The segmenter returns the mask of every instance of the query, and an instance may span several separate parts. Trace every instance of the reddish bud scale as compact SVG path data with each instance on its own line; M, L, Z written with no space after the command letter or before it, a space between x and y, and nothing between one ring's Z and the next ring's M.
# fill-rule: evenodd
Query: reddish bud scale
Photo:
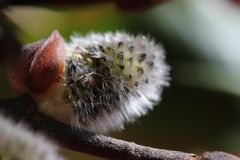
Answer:
M56 30L45 40L41 41L28 45L23 48L20 56L16 63L11 66L9 70L9 76L10 82L14 90L15 90L21 93L25 93L30 94L36 96L40 96L48 92L51 88L56 86L61 79L61 74L63 74L64 69L64 65L66 57L64 45L64 40L60 34Z

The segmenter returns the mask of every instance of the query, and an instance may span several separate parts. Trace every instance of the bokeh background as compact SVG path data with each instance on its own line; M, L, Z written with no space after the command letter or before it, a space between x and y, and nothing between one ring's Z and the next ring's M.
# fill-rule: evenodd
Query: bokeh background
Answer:
M60 7L52 6L11 6L2 10L18 38L23 45L29 43L45 38L51 32L56 29L68 40L70 35L75 32L83 35L89 32L124 31L135 34L142 33L150 35L159 43L164 45L167 55L167 61L171 68L171 86L165 89L163 94L161 103L152 111L146 116L141 118L133 124L128 124L124 131L109 133L110 136L129 141L133 141L139 144L160 148L198 153L209 150L220 150L240 155L240 8L239 1L221 0L172 0L144 10L126 11L121 10L113 3L109 2L78 6L64 6ZM0 66L0 98L5 98L15 96L8 83L5 65ZM82 159L101 159L95 157L62 149L62 153L71 160Z

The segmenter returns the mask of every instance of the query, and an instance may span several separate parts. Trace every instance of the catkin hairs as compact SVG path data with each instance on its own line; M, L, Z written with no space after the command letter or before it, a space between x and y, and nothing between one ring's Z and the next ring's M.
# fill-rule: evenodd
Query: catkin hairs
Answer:
M128 122L132 122L152 109L155 104L161 100L160 96L164 87L168 86L169 74L169 68L165 61L164 50L162 46L147 36L141 35L135 36L124 32L91 33L85 36L75 35L72 36L70 42L60 43L58 44L65 49L59 53L65 53L60 60L58 53L53 53L60 63L50 60L56 64L63 65L64 69L58 74L60 78L59 82L48 90L43 94L29 93L39 104L39 110L44 113L58 120L71 125L97 132L107 132L111 130L118 130L124 128L124 123ZM57 72L53 72L55 76Z

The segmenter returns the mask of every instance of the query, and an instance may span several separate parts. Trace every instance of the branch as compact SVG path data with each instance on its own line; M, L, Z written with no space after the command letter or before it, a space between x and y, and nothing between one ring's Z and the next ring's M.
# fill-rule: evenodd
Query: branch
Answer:
M64 147L77 151L109 159L138 159L175 160L216 160L220 157L224 158L219 160L240 160L238 157L226 153L220 152L215 152L205 153L201 156L197 156L193 154L189 153L159 149L152 148L136 144L132 142L128 142L101 135L96 134L88 131L77 129L73 129L69 126L62 123L56 121L42 114L37 111L37 106L29 97L25 96L22 96L10 99L0 100L0 112L17 122L22 122L26 123L29 127L36 131L41 132L45 134L52 139Z

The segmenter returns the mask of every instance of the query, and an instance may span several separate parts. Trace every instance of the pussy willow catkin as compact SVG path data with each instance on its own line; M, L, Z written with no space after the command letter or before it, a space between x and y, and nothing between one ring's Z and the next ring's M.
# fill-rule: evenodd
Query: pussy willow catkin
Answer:
M160 101L160 96L164 86L168 86L169 74L169 68L165 62L164 48L159 44L156 44L155 41L143 35L134 36L124 32L109 32L104 34L96 33L92 33L85 36L76 35L72 36L70 42L64 43L64 54L63 69L60 73L60 79L56 85L49 87L45 93L32 93L31 89L21 89L30 94L39 104L39 110L52 117L67 124L97 132L106 132L110 130L116 130L124 128L124 122L132 122L138 117L145 115L148 111L152 109L155 104ZM47 49L41 49L41 45L45 47L50 43L59 36L55 31L45 42L39 42L37 49L45 53ZM49 69L47 76L52 75L49 73L56 71L53 69ZM40 58L40 53L32 59ZM30 47L33 53L34 47ZM51 39L52 35L56 37ZM13 84L16 86L16 82Z
M57 147L49 142L50 141L40 135L31 133L31 132L21 125L12 123L10 120L5 118L1 115L0 116L0 159L3 160L63 160L63 158L57 154Z

